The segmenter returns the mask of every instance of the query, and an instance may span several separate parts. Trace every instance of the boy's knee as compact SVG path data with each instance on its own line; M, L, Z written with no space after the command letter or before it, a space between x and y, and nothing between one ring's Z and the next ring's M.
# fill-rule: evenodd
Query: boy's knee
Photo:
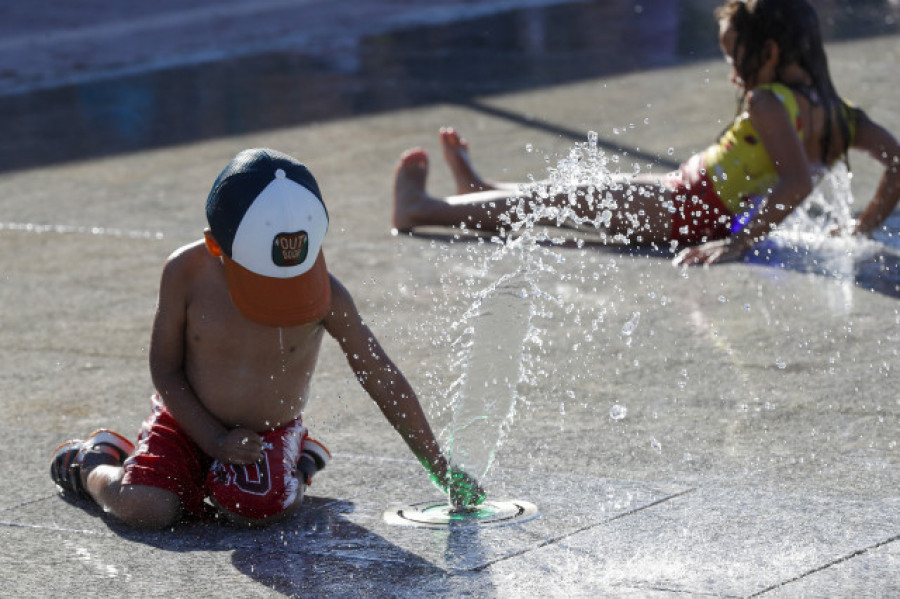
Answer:
M180 499L177 495L167 490L146 486L131 485L122 487L116 505L110 506L112 512L115 516L131 526L148 529L158 529L173 525L180 520L182 511Z

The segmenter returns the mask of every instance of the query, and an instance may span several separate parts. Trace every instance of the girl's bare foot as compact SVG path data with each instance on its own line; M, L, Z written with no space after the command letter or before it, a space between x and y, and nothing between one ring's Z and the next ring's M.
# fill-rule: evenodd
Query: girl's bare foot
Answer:
M462 139L457 131L451 127L442 127L439 132L439 136L444 158L450 169L455 182L456 192L460 195L494 188L494 186L488 183L477 174L471 164L468 153L468 144Z
M430 203L435 201L426 194L425 187L428 165L428 155L422 148L414 148L403 153L395 170L393 215L392 220L392 227L397 232L408 232L418 223L420 212Z

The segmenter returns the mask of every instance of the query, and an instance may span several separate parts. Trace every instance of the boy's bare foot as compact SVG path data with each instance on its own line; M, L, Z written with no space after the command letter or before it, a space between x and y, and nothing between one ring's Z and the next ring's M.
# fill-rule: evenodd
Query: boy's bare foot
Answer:
M460 195L494 188L494 186L483 180L475 171L471 164L468 153L468 144L462 139L457 131L451 127L442 127L439 132L439 136L444 158L450 169L455 182L456 192Z
M417 216L425 205L435 201L426 194L425 188L428 165L428 155L422 148L414 148L403 153L395 170L394 193L394 202L392 222L393 229L397 232L408 232L419 222Z

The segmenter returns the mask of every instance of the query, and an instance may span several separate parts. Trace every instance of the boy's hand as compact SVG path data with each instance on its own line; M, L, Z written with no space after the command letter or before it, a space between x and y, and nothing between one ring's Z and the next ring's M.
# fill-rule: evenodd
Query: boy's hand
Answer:
M431 475L432 480L443 492L448 494L451 502L455 508L465 508L477 506L484 502L487 495L476 479L457 467L451 466L443 478L435 474Z
M243 465L251 464L262 458L262 438L254 431L243 428L236 428L229 431L219 439L217 455L211 456L223 463Z

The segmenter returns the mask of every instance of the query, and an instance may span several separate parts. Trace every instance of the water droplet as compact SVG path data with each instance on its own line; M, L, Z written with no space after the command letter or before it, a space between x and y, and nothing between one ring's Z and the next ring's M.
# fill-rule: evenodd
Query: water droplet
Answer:
M639 322L640 316L640 312L633 312L631 319L626 322L623 326L620 333L624 336L630 336L635 330Z
M610 408L609 414L611 419L618 421L624 419L627 415L627 407L622 405L616 404Z

